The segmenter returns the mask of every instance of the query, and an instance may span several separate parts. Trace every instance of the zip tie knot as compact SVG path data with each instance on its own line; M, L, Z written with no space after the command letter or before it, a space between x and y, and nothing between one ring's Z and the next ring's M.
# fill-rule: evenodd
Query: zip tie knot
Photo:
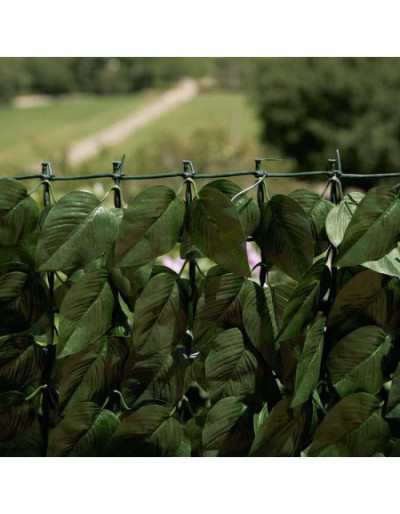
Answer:
M235 194L231 199L232 203L233 202L238 199L238 198L244 194L245 194L250 191L254 188L261 184L268 176L266 172L262 172L262 175L255 183L248 187Z

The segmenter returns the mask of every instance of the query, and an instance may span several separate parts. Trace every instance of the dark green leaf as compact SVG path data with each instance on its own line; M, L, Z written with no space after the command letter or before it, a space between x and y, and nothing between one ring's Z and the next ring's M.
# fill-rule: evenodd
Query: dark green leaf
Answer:
M283 327L278 337L278 343L300 335L316 313L319 305L320 299L323 295L326 289L326 285L323 275L326 269L322 259L315 263L311 269L294 290L285 308L282 325Z
M28 386L37 387L40 381L42 369L42 363L39 357L39 353L38 348L35 348L35 343L33 337L29 336L19 336L17 335L0 338L0 390L6 391L9 390L18 390L22 391L26 390Z
M286 274L274 266L268 273L268 283L269 287L264 289L265 294L274 330L274 336L277 337L279 330L283 329L284 317L284 312L289 299L293 294L298 282L293 279Z
M300 279L312 264L314 255L314 248L315 244L310 221L303 209L297 202L288 196L280 195L275 195L264 207L260 224L255 236L257 243L264 252L269 262L277 266L286 273L295 279Z
M43 445L38 418L31 403L27 401L22 393L15 391L11 391L0 394L0 457L18 457L41 456L43 449Z
M307 453L310 456L332 457L343 456L364 457L373 455L379 450L386 445L389 435L389 429L387 424L381 416L379 401L373 396L363 392L359 392L346 397L337 403L328 413L316 430L312 443Z
M311 218L313 232L315 240L321 243L326 238L325 227L325 223L328 215L334 206L331 202L322 197L317 193L304 189L299 189L294 191L290 192L288 196L297 201L303 209L306 214Z
M245 346L242 334L238 329L232 329L224 332L215 338L215 348L208 354L205 364L206 379L212 392L213 396L223 395L228 396L244 397L254 394L256 386L256 376L258 368L258 363L256 358Z
M333 246L337 247L342 243L345 232L349 224L353 214L365 195L363 193L353 192L352 193L346 194L342 201L330 211L326 219L326 232L330 241Z
M65 415L61 422L51 431L49 437L48 456L57 457L65 456L76 457L92 457L101 455L106 445L119 425L118 417L110 411L102 409L95 404L90 402L82 402L64 411Z
M226 272L223 268L216 266L208 271L204 284L202 293L198 302L194 330L195 336L200 337L206 330L215 325L225 328L240 326L241 320L241 315L240 294L245 282L243 278L233 273Z
M4 266L0 266L0 309L1 313L0 324L0 334L8 334L22 331L27 329L40 318L47 308L47 301L48 301L46 288L39 274L30 272L26 265L19 263L9 264Z
M29 402L25 401L25 396L20 392L16 391L0 392L0 441L6 441L14 437L17 433L25 431L32 423L35 416L32 406Z
M36 229L39 217L39 212L38 207L34 200L29 196L25 187L18 181L6 178L0 180L0 246L13 246L21 243L25 239L30 237Z
M343 397L354 392L363 391L373 394L377 394L385 381L382 366L382 362L384 358L388 353L391 347L391 338L381 328L374 326L366 326L353 331L338 342L330 353L328 358L327 365L332 383L339 395Z
M319 381L321 363L323 351L324 339L324 335L326 327L326 318L319 312L316 317L307 329L304 345L300 355L296 370L295 387L294 396L291 405L292 409L306 402L311 396Z
M217 402L208 413L204 427L202 439L204 456L238 456L246 452L250 444L251 428L251 423L248 417L247 408L245 404L235 397L226 397Z
M277 403L258 429L254 440L250 450L250 456L279 457L290 457L296 455L304 428L305 422L305 415L300 411L295 411L290 408L290 399L284 398Z
M171 417L171 409L157 404L150 404L142 407L123 418L109 445L108 454L119 456L184 456L190 454L190 447L184 435L183 427L175 418Z
M200 193L199 197L193 202L192 223L192 233L193 243L210 259L224 267L228 271L230 271L242 276L248 276L250 272L247 260L246 247L246 239L239 216L232 202L221 192L211 187L206 187Z
M142 192L134 198L131 205L125 210L120 226L115 248L114 265L118 267L136 267L144 265L161 255L167 253L178 241L183 222L184 210L183 200L177 198L173 190L164 186L154 186Z
M368 261L373 261L381 258L390 252L396 245L400 231L400 204L399 193L387 186L380 186L370 190L357 208L346 230L343 241L339 249L337 266L355 266Z
M137 300L136 304L134 324L134 345L136 353L143 357L162 352L170 352L174 344L178 343L185 331L186 327L186 311L184 307L184 299L177 281L177 275L170 273L159 273L152 278L148 283Z
M106 377L105 373L106 357L106 346L105 341L101 339L97 344L93 344L85 351L77 352L58 359L55 366L55 372L54 383L59 395L59 406L60 410L84 401L91 401L104 402L106 391Z
M111 325L114 300L112 292L107 280L108 276L107 272L100 270L87 273L77 282L70 289L65 296L60 309L59 340L59 346L61 349L60 357L62 357L83 350L102 336L107 332Z
M214 188L221 192L230 200L231 200L238 212L245 236L251 236L259 224L260 214L258 206L254 200L250 198L245 194L241 194L241 189L237 184L225 179L219 179L221 180L216 180L209 183L202 189L203 193L208 188Z
M117 229L120 219L120 215L117 209L111 210L105 208L102 204L92 193L81 191L74 191L67 194L52 207L45 220L41 231L37 249L37 262L41 271L66 271L84 266L95 259L107 255L115 238Z
M269 365L273 366L275 357L274 338L274 318L273 305L269 304L267 294L270 292L268 288L262 288L254 282L249 280L245 282L240 295L240 302L242 309L242 316L243 326L250 340L259 353L263 356L265 360Z
M400 252L398 246L382 258L375 261L364 262L362 265L367 268L379 273L386 275L395 277L400 279Z
M25 284L28 279L28 274L25 270L21 269L12 269L4 271L6 272L0 276L0 302L8 302L14 300L20 296L25 286Z
M147 355L143 356L132 353L125 367L125 373L121 387L124 396L129 405L138 406L145 402L160 402L173 408L182 397L184 393L185 366L186 362L182 355L172 355L162 351L151 355Z
M377 299L382 290L382 276L377 273L370 271L362 271L350 279L339 291L329 314L328 321L328 326L338 325L342 323L347 319L357 313L364 310L374 303Z
M115 268L111 269L111 280L113 284L119 291L124 299L132 310L134 309L134 305L138 297L150 279L152 268L151 263L138 268Z

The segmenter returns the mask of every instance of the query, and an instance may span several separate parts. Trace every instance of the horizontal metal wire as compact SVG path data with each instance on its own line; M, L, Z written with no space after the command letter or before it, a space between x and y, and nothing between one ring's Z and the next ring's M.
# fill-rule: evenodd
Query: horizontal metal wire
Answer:
M42 174L29 174L11 177L2 177L5 178L12 178L18 180L33 180L37 179L44 180L48 180L52 182L65 181L72 181L91 180L106 179L130 181L154 180L158 179L177 178L186 178L189 176L194 179L199 180L245 176L261 177L265 175L268 179L279 178L318 177L331 177L336 176L342 180L355 179L380 179L400 177L400 172L376 173L348 173L337 171L308 171L292 172L288 171L278 172L254 171L213 172L207 173L195 172L197 173L189 174L182 172L168 172L141 174L134 175L126 174L102 173L92 173L83 175L69 176L49 176Z

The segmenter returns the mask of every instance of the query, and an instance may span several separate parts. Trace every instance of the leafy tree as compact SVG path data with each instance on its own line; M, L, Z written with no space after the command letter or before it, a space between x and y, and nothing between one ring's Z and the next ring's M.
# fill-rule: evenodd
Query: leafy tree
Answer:
M77 92L82 92L98 94L107 94L128 93L151 87L163 87L177 81L184 76L201 77L214 74L215 60L207 58L125 58L115 57L105 58L101 57L89 58L34 58L0 59L0 102L6 102L22 92L56 95Z
M24 66L31 79L31 91L37 93L55 95L70 93L76 90L76 83L72 67L73 63L73 59L69 58L28 58L24 60Z
M336 148L341 148L345 169L351 171L367 172L400 169L400 120L397 107L400 102L400 61L396 59L349 58L345 59L310 58L306 59L261 59L253 62L251 83L252 93L263 124L263 140L277 147L284 156L295 158L301 169L324 169L327 160Z
M18 94L30 89L31 82L32 82L30 74L20 59L4 58L0 58L0 103L8 102Z

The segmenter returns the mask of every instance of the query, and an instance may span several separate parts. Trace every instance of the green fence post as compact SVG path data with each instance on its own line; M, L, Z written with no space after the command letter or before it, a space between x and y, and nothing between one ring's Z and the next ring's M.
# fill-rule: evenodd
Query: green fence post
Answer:
M261 180L257 185L257 202L261 213L265 202L267 194L265 180ZM267 272L265 251L261 247L261 261L260 265L259 278L261 287L264 287L267 277ZM267 172L261 170L261 163L263 159L255 159L255 169L257 181L264 177L267 177Z
M48 272L47 277L49 296L49 308L48 312L50 327L48 338L48 344L43 348L44 356L44 367L42 379L43 383L46 387L43 391L42 402L42 417L41 422L43 441L43 452L45 457L47 454L51 410L57 406L57 393L51 383L52 379L52 374L56 356L56 347L54 341L54 279L55 277L53 272ZM48 209L51 205L50 183L54 178L54 172L49 162L42 162L43 201L44 207Z
M187 338L185 350L187 356L189 357L192 352L193 330L195 311L195 304L197 295L196 274L196 256L191 252L188 258L189 272L189 284L188 313ZM183 160L183 172L184 182L186 186L185 193L185 225L190 231L191 219L191 208L193 200L193 189L195 173L195 170L191 161Z
M342 201L343 197L343 190L341 181L342 173L342 166L340 152L337 148L336 153L336 158L328 160L331 170L332 175L329 181L331 185L330 190L330 201L336 205ZM336 297L337 281L337 268L333 264L337 254L337 250L332 244L330 247L330 253L331 285L328 297L328 308L332 305Z
M114 206L117 208L122 208L121 182L123 175L122 171L125 159L125 154L122 158L120 161L114 161L112 164L113 169L114 191Z

